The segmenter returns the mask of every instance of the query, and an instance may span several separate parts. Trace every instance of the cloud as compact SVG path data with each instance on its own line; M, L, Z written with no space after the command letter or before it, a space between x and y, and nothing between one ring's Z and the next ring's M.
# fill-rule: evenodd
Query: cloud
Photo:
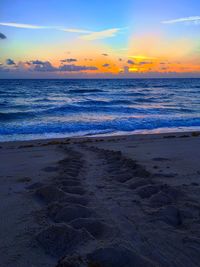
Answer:
M118 32L122 30L121 28L116 28L108 29L101 31L92 31L83 29L75 28L67 28L59 26L45 26L30 24L21 23L9 22L0 22L0 25L3 26L19 28L26 29L35 29L33 30L40 29L49 29L67 32L72 33L82 34L84 35L80 35L80 39L92 41L90 40L96 40L114 37L116 36Z
M12 65L16 65L14 61L15 60L9 59L7 59L6 62L6 64L11 66Z
M134 61L130 60L128 60L127 63L131 65L134 65L136 63Z
M104 56L108 56L108 54L106 53L101 54Z
M137 60L148 60L157 59L154 57L150 57L138 55L134 56L130 55L129 57Z
M98 68L94 66L86 66L70 65L63 65L58 68L60 72L61 71L72 72L86 71L90 70L93 71L98 70Z
M63 63L67 63L66 62L68 63L75 62L78 60L74 58L69 58L67 59L59 60Z
M90 58L86 58L83 60L88 61L92 61L94 60Z
M140 64L139 65L153 64L152 63L151 61L143 61L138 63Z
M82 29L74 28L66 28L59 26L45 26L30 24L21 23L9 22L0 22L0 25L3 26L19 28L26 29L52 29L67 32L76 33L80 33L85 34L93 32L91 31Z
M38 60L34 60L29 62L33 63L31 64L38 65L43 65L45 62Z
M17 28L30 29L46 29L51 28L53 27L43 26L42 26L30 24L14 23L8 23L0 22L0 25L3 26L13 27Z
M35 72L72 72L91 71L95 71L99 69L95 66L90 66L69 64L63 65L63 64L57 67L52 65L51 62L47 61L35 60L22 62L18 62L17 64L11 59L7 59L6 64L9 65L13 65L16 67L14 68L19 68L19 70ZM2 67L1 65L0 63L0 67ZM10 69L7 70L11 70L11 67Z
M109 29L101 31L94 32L88 33L90 34L80 36L80 40L81 39L89 41L97 40L102 39L114 37L118 34L121 29L119 28L112 28L114 29Z
M36 60L38 61L32 61L32 63L34 66L33 70L32 68L33 71L44 72L50 72L57 71L57 68L52 65L49 61L43 61L45 62L40 61Z
M167 70L169 68L165 67L162 67L161 70Z
M92 33L92 31L82 29L72 28L60 28L59 30L66 32L76 33L80 33L84 34L88 33Z
M192 16L190 17L181 18L170 20L162 21L163 24L168 24L183 23L189 23L196 24L200 24L200 16Z
M106 63L101 66L103 67L109 67L111 65L107 63Z
M33 71L46 72L50 72L55 71L58 69L52 65L49 61L33 60L34 61L29 61L24 63L27 64L27 65L32 67L29 69Z
M6 39L7 38L4 34L0 32L0 39Z

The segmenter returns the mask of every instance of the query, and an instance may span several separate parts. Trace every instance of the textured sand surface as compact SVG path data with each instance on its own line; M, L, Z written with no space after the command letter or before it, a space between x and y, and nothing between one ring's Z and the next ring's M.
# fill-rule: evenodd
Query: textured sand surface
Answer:
M0 145L0 210L1 214L0 227L1 242L0 246L1 266L16 267L34 266L83 267L121 267L144 266L199 266L200 252L200 135L195 133L127 136L100 138L47 140L42 141L5 143Z

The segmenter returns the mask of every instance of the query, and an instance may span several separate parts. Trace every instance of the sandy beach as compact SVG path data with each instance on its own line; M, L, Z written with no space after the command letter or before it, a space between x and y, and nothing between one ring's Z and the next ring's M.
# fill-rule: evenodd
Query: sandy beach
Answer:
M175 133L105 137L72 138L0 143L0 211L1 215L0 226L0 255L2 267L118 267L149 266L178 267L183 266L198 267L200 259L200 133L196 132L182 133Z

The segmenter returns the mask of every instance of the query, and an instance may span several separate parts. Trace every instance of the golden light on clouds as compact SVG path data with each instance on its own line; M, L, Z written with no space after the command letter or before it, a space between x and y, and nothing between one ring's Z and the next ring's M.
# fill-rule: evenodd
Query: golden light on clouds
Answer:
M53 67L58 68L63 64L68 64L89 67L94 67L93 71L88 68L86 72L92 75L101 74L112 74L116 75L120 73L163 73L168 73L172 72L177 73L200 72L200 64L199 66L200 54L198 57L198 41L196 43L184 38L179 39L173 38L167 38L160 34L151 33L140 35L133 34L126 45L128 48L115 48L111 45L106 44L100 40L95 42L78 38L73 38L69 40L67 37L63 42L59 42L48 44L48 47L31 44L27 45L18 43L18 46L12 46L7 50L9 54L4 53L5 55L2 61L5 61L9 56L11 50L14 55L15 61L19 63L20 61L20 68L28 69L30 67L22 62L36 60L47 61L51 63ZM68 58L72 58L76 60L73 62L63 62L61 61ZM64 72L60 73L56 71L59 75L64 75Z

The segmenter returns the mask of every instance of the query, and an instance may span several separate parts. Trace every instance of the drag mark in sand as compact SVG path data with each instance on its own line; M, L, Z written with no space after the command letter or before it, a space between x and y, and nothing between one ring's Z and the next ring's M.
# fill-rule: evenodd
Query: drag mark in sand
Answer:
M58 259L57 267L98 267L167 266L198 266L199 256L199 247L185 229L185 223L195 219L197 210L187 198L182 190L157 181L158 180L142 166L133 160L124 157L121 153L92 147L85 144L75 144L71 150L70 146L62 146L66 153L66 158L58 163L58 175L46 184L32 185L31 189L40 201L45 214L48 226L41 230L36 236L39 245L43 247L46 252ZM191 215L186 219L189 202Z

